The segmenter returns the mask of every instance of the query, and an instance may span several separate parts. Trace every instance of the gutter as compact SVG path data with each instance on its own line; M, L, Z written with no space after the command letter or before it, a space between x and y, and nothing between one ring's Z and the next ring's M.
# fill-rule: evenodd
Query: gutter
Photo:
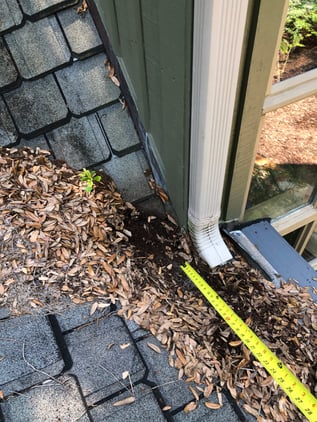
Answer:
M219 222L227 161L229 152L240 65L249 0L209 0L199 1L195 0L194 6L192 97L189 196L188 225L190 234L198 252L211 268L228 262L232 257L220 234Z

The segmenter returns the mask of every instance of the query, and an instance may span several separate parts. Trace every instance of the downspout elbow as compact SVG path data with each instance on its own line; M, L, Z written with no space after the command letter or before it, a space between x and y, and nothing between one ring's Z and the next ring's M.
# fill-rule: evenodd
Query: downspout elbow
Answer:
M232 259L232 256L224 241L221 236L218 222L218 218L211 219L207 222L202 223L189 216L188 225L190 235L200 257L212 268L225 263Z

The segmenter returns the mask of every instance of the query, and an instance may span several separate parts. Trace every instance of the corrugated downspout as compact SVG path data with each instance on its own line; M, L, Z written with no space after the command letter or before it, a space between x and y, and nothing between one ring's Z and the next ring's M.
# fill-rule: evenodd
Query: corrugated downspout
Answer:
M205 224L203 224L199 221L194 222L195 218L193 217L189 217L189 232L198 252L203 260L207 262L210 267L214 267L225 263L231 259L232 257L221 236L219 229L219 222L218 218Z
M212 267L223 264L232 258L230 253L220 234L219 227L219 221L227 158L228 156L239 70L248 5L248 0L209 0L199 1L195 0L194 5L193 75L192 89L191 149L190 154L189 208L188 215L190 234L197 249L203 259Z

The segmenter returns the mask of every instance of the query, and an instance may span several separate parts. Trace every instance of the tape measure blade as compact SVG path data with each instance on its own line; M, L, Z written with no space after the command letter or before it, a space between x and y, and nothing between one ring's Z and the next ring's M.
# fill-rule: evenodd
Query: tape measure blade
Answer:
M297 407L307 418L311 422L317 422L317 400L313 395L300 381L249 327L213 289L187 261L181 268L190 279L214 308L240 339L248 348L252 352L256 358L270 374Z

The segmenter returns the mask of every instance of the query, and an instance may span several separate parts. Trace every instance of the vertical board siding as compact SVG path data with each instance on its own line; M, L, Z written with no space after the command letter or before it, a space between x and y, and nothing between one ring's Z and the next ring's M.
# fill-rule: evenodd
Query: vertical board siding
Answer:
M120 43L121 58L123 59L125 69L122 70L127 73L127 80L132 82L131 92L133 96L144 125L148 126L148 117L149 109L147 97L147 88L146 69L144 49L143 24L143 20L140 0L128 0L130 1L115 0L115 6L117 21Z
M150 110L150 130L164 166L163 171L165 175L168 190L179 218L183 223L187 220L188 197L189 142L190 112L191 63L192 45L192 0L182 0L172 1L166 0L142 0L142 5L144 28L145 49L148 83L148 90Z
M121 54L119 35L118 24L117 20L115 4L115 0L94 0L97 7L98 12L103 23L111 39L112 46L118 56L122 55Z
M144 127L154 141L156 151L158 155L157 162L163 164L161 170L165 178L167 188L173 205L181 224L185 224L187 218L188 196L188 185L190 117L190 99L191 75L193 0L95 0L100 15L108 32L113 47L123 66L123 71L126 75Z

